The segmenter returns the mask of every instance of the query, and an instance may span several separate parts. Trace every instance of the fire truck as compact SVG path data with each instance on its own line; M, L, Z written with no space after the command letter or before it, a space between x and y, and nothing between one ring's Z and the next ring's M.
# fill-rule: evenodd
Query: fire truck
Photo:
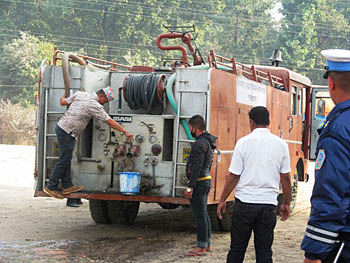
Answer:
M157 203L164 209L174 209L180 206L187 206L190 202L183 196L187 183L185 168L193 140L189 130L187 120L195 114L203 115L207 125L207 131L217 137L217 145L211 170L212 184L208 200L208 210L211 218L213 229L225 231L230 230L234 193L228 199L228 206L222 220L217 219L216 209L225 181L235 145L238 139L250 133L248 113L253 106L266 106L270 113L270 130L288 143L291 160L292 201L291 208L295 205L298 189L298 181L308 181L307 164L310 153L312 84L310 79L286 68L275 66L246 65L238 62L233 58L222 57L211 50L205 61L198 51L192 46L190 33L171 30L158 36L156 45L163 50L181 50L182 57L169 65L157 66L130 66L82 55L65 52L55 49L52 64L42 63L38 93L36 127L35 196L47 196L43 191L59 154L58 144L54 129L59 119L67 108L60 106L59 99L64 93L67 97L78 91L95 92L110 85L116 99L103 106L109 115L126 129L133 134L135 140L131 143L127 141L124 135L110 128L106 123L93 119L77 139L71 166L73 184L85 186L82 192L67 194L67 198L83 198L88 200L92 218L97 223L105 224L125 222L132 225L137 217L140 202ZM180 40L186 45L167 46L162 43L166 39ZM193 58L193 64L189 62L187 48ZM125 190L131 183L137 190ZM282 193L277 199L282 203Z

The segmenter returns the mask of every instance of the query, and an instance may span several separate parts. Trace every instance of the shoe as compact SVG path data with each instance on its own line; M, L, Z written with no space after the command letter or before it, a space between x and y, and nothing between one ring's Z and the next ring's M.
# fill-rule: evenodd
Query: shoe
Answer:
M79 207L81 203L80 199L72 198L68 198L66 204L66 206L73 207Z
M80 207L80 205L76 203L68 203L70 204L66 204L66 206L71 207Z
M77 192L83 189L85 187L83 186L71 186L71 187L63 189L62 192L64 195L69 194L75 192Z
M45 187L44 190L44 192L50 196L55 198L58 199L64 199L64 197L61 193L56 190L51 190L47 188L49 187Z

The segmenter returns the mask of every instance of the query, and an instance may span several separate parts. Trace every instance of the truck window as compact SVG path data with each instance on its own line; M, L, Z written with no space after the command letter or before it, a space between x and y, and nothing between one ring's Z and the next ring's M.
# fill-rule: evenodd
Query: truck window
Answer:
M291 114L293 115L297 115L297 106L298 108L297 99L297 88L296 86L292 86L291 95Z
M301 115L299 116L303 115L304 111L303 110L303 94L302 89L298 89L298 115Z
M312 108L310 137L310 141L309 145L310 149L309 155L311 160L316 160L316 149L317 141L319 137L317 130L325 124L326 118L334 106L334 104L329 94L327 86L313 86L312 95Z
M316 102L314 106L315 108L314 110L316 119L322 119L320 120L326 119L329 113L333 108L335 106L332 100L329 96L328 90L327 92L317 92L316 98Z

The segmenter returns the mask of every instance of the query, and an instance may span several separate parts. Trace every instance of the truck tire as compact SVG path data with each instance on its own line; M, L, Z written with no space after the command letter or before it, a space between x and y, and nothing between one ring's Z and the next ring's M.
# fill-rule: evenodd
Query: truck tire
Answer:
M111 222L108 211L107 205L107 201L103 200L96 200L92 199L90 200L89 201L89 207L92 219L93 219L96 224L110 224Z
M298 172L296 168L294 173L293 180L291 188L291 200L290 207L291 213L294 208L296 204L297 197L298 191Z
M112 224L118 224L122 223L123 220L122 215L122 211L123 207L122 202L124 201L112 200L108 200L107 203L108 213Z
M110 219L113 224L121 224L125 223L130 225L134 224L139 210L140 202L134 201L124 201L112 200L108 200L107 203L108 210L109 216Z
M123 203L122 213L122 217L125 223L130 225L134 224L139 210L140 202L136 201L122 201Z
M214 231L221 231L219 223L219 218L217 216L217 204L213 204L215 205L208 205L208 213L210 218L211 224L211 229Z
M291 186L291 199L290 208L290 212L292 212L296 204L298 189L298 174L297 169L295 169L295 173L293 177L292 185ZM278 200L277 211L277 215L281 214L280 213L280 208L283 203L284 199L283 198L283 194L279 194L277 200Z
M230 202L226 202L226 209L224 214L222 214L222 220L219 220L219 222L220 230L223 232L229 232L231 231L232 219L233 209L234 205L234 201L228 201Z
M224 214L222 214L222 220L220 220L217 216L217 204L208 206L208 211L211 222L212 230L217 231L227 232L231 231L232 218L232 214L234 205L234 201L228 201L230 202L226 202L226 210Z
M157 203L164 209L170 210L178 208L180 206L179 204L165 203L159 202L161 203Z

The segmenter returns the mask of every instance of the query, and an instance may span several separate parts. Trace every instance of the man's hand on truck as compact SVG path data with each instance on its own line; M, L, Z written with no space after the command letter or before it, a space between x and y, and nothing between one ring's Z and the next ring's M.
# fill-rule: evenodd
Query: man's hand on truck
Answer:
M132 142L134 140L133 135L127 132L125 132L125 136L128 137L125 139L129 142Z

